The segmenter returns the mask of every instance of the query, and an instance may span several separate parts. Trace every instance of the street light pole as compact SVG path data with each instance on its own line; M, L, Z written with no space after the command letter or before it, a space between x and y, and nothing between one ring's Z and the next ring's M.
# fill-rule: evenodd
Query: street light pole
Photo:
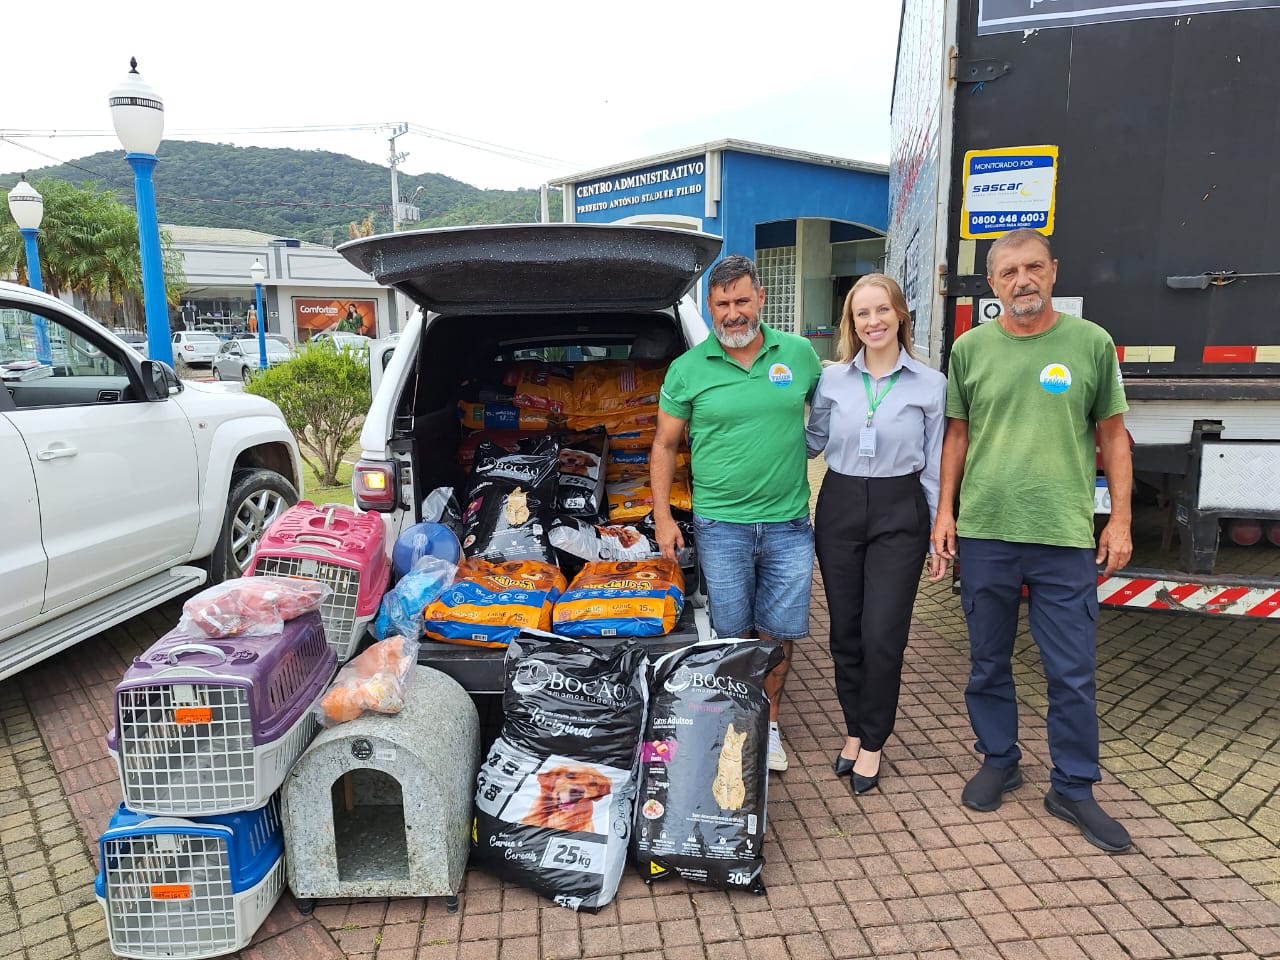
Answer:
M259 345L259 369L264 371L268 367L265 335L266 317L263 309L262 292L262 284L266 274L266 270L259 259L256 259L250 270L250 274L255 287L257 322L257 333Z
M109 104L116 133L126 152L126 159L134 173L144 300L149 357L173 365L173 359L153 177L153 171L158 161L155 154L162 137L164 120L162 99L139 77L136 58L130 61L131 71L109 97Z
M24 240L28 282L32 289L43 291L37 238L43 215L43 196L26 182L25 175L8 193L8 203L11 214ZM32 313L38 362L51 366L52 358L46 318Z

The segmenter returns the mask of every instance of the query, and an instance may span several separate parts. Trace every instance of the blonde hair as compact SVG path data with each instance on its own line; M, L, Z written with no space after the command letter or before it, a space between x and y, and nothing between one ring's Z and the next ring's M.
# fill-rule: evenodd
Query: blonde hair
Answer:
M859 277L846 297L843 305L837 359L841 362L850 362L863 345L855 330L852 302L855 294L861 289L872 286L880 287L888 294L891 307L899 320L897 338L900 345L910 357L914 357L911 329L912 321L902 289L895 280L883 274L870 274Z

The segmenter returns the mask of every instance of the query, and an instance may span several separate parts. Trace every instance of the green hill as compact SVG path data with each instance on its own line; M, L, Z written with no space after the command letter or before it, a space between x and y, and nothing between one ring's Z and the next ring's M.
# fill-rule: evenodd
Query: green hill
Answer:
M157 152L160 161L154 176L160 222L194 226L243 228L333 245L348 239L348 224L361 222L372 213L374 233L391 230L389 169L328 151L249 147L186 141L164 141ZM398 177L399 190L406 200L422 187L415 202L422 212L418 227L532 221L538 219L539 201L537 189L484 190L439 174ZM29 178L56 178L78 184L91 180L115 191L122 202L132 204L133 178L120 150L99 152L64 164L25 171ZM0 187L8 189L22 173L0 174ZM550 200L553 220L561 217L558 192Z

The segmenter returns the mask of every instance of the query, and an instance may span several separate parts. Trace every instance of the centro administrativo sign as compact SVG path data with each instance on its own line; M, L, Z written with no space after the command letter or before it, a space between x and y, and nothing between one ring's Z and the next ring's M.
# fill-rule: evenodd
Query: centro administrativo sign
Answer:
M700 194L704 191L706 165L704 159L688 159L661 166L582 183L575 187L575 210L578 215L624 207L635 206L672 198Z

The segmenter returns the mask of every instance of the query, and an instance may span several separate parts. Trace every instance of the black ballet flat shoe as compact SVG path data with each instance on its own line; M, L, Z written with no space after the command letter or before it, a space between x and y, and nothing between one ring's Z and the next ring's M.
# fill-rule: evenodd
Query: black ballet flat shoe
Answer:
M880 776L879 771L874 775L869 777L863 776L851 770L851 791L855 796L865 794L878 787Z
M853 766L855 761L846 758L841 755L837 755L832 765L832 769L837 777L842 777L849 776L852 772Z

